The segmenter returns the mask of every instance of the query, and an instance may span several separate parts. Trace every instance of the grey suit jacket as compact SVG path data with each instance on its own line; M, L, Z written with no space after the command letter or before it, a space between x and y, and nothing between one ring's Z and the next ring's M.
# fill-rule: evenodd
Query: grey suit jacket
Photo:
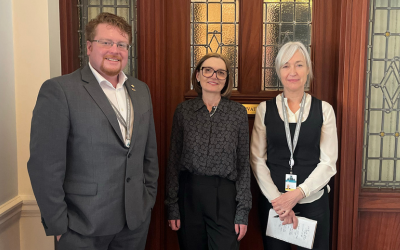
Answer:
M82 235L93 236L111 235L120 231L126 223L131 230L140 226L150 213L155 202L157 189L158 167L156 138L150 93L147 84L129 76L125 83L134 108L134 119L131 148L127 148L124 144L120 128L115 114L105 94L88 66L67 75L48 80L41 87L33 114L31 131L30 156L28 167L31 182L42 216L42 221L47 235L59 235L65 233L68 227ZM134 84L135 92L130 86Z

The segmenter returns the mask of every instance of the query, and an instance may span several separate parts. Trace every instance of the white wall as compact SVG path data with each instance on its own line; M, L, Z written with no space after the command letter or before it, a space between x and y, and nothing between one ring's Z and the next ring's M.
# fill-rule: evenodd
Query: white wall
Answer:
M47 237L40 222L40 214L31 187L26 165L29 158L29 148L30 126L32 113L40 86L46 80L61 74L61 64L59 24L59 1L49 0L0 0L0 33L3 40L2 47L2 55L0 59L0 196L0 250L50 250L54 249L53 237Z
M47 237L45 236L42 224L38 220L39 216L22 216L20 220L20 250L54 250L54 237Z
M3 41L2 44L2 56L0 56L0 118L0 178L0 205L3 204L18 195L18 186L17 181L18 177L17 166L16 118L14 64L14 48L12 14L12 0L0 0L0 33Z
M18 183L20 195L33 195L27 170L26 164L29 158L29 149L30 127L32 113L40 86L46 79L50 78L49 26L48 13L48 0L42 0L30 1L28 0L14 0L13 4L14 16L13 15L14 27L15 65L16 99L17 142L18 156Z
M20 236L19 223L19 217L17 216L13 216L4 223L0 225L0 250L19 250L20 248L20 239L19 234Z
M50 79L61 75L61 58L60 37L60 33L59 10L59 1L48 0L48 5L49 27L49 44L50 58L49 56L50 64Z
M10 207L8 202L18 195L18 172L17 168L16 117L15 83L14 56L14 47L12 13L12 0L0 0L0 33L3 41L2 46L2 56L0 56L0 149L0 241L0 250L13 249L20 250L19 225L19 219L18 215L6 213Z

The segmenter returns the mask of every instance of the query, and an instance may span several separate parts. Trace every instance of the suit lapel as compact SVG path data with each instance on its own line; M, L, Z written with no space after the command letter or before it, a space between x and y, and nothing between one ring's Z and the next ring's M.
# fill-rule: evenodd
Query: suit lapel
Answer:
M138 132L138 129L135 129L135 126L139 123L140 113L140 103L138 100L137 92L132 90L133 86L132 88L130 85L133 81L130 81L129 78L128 79L125 83L125 87L126 87L132 103L134 114L134 118L132 130L131 141L131 147L130 147L129 151L133 148L132 146L135 142L135 139Z
M117 118L114 111L111 106L105 94L87 64L81 71L82 76L82 80L87 83L84 86L90 95L103 112L121 141L124 142L123 139Z

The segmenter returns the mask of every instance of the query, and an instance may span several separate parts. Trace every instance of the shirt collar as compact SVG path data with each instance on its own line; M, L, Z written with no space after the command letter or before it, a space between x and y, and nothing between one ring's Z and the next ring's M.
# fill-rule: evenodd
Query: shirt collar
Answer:
M201 109L201 108L206 106L203 101L201 96L199 96L194 99L193 98L194 106L193 104L194 110L195 111L197 111ZM229 100L225 97L221 97L221 99L218 105L218 110L224 111L224 109L225 111Z
M282 101L282 93L280 93L280 94L276 96L277 101L280 102ZM309 102L311 99L311 95L310 95L306 93L306 98L305 103ZM284 100L285 106L289 107L288 106L287 99L285 96Z
M89 63L89 67L91 70L96 79L100 85L104 84L106 85L114 88L111 83L107 80L95 69L91 66L90 61ZM119 81L116 88L117 89L123 86L124 82L127 80L127 76L125 75L123 71L121 71L118 77Z
M306 111L307 109L307 105L311 105L311 95L306 93L305 108ZM287 110L288 110L289 114L294 114L298 113L300 109L294 113L290 110L287 100L287 98L284 98L284 103ZM280 105L281 105L282 98L282 94L279 94L276 98L276 103ZM304 115L303 116L307 117L307 112L306 112L302 114Z

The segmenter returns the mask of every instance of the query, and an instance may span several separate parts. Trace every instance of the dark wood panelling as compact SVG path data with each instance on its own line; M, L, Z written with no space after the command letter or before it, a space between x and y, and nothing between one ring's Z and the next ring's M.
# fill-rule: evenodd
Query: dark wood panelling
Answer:
M358 210L361 211L387 212L395 212L400 213L400 193L396 190L397 191L389 190L373 190L365 189L360 193L359 200L359 205Z
M165 62L166 72L166 82L162 84L167 85L166 94L167 98L166 103L166 112L170 115L167 119L167 126L168 136L172 125L172 115L177 105L184 100L185 93L196 96L195 91L190 91L190 1L182 0L165 0L167 17L165 21L166 39L166 46L167 54Z
M173 115L176 107L180 102L184 101L184 94L190 91L190 5L190 1L182 0L165 0L165 34L166 40L165 81L158 83L166 86L165 92L166 98L165 102L162 104L166 113L166 117L162 125L164 126L164 133L166 137L166 143L163 145L166 155L169 151L170 134L172 126ZM170 229L166 223L162 229L165 233L164 248L160 249L179 249L177 234ZM165 186L160 186L160 188L165 189Z
M78 0L59 0L60 16L60 33L61 55L61 63L62 75L70 73L74 71L80 67L80 60L79 56L80 52L79 47L79 36L78 32L79 28L78 3Z
M337 104L338 130L341 131L339 169L338 176L340 179L340 184L337 188L339 191L339 206L337 236L337 249L343 250L356 249L360 249L357 243L358 197L360 186L363 134L363 129L364 125L363 120L364 96L366 53L366 43L368 22L368 0L342 0L341 9L339 60L338 94L337 99Z
M258 94L261 90L262 62L262 38L263 32L262 28L263 8L263 1L253 0L248 0L244 1L240 1L239 11L240 15L239 26L239 81L238 89L241 95L252 94Z
M340 5L341 1L335 0L325 0L323 1L314 1L313 6L312 42L311 53L313 65L314 80L312 82L310 92L314 96L331 104L336 112L337 100L338 77L339 37L339 30L337 27L340 22ZM332 190L330 194L331 226L331 237L332 249L336 249L337 231L337 227L338 205L337 201L338 195L338 185L334 185L338 180L338 174L334 178L332 178L329 184ZM339 163L336 168L340 168Z
M240 15L239 28L239 73L238 90L232 94L232 99L241 103L259 103L267 98L259 97L261 90L262 62L262 34L263 5L262 1L252 0L240 1L239 11ZM246 235L241 242L241 248L246 249L262 249L263 247L261 235L265 232L261 228L259 222L258 198L261 192L255 179L252 173L251 186L251 190L253 198L252 209L249 215L249 223ZM249 117L249 129L251 133L254 122L254 117Z
M395 250L400 249L400 239L399 235L400 227L400 213L368 212L359 212L358 240L358 244L352 249L375 250Z
M334 107L336 107L336 99L338 83L337 81L338 71L339 34L338 23L340 23L340 1L336 0L325 0L323 1L314 1L313 5L312 44L311 53L313 64L314 76L314 80L311 87L311 93L316 97L329 103Z
M138 79L142 80L149 86L152 98L153 106L153 112L158 145L157 149L158 151L159 169L158 190L156 202L152 212L152 216L146 246L146 250L160 249L164 249L164 244L166 221L164 210L164 198L166 151L164 150L166 141L166 136L164 123L166 116L164 104L166 99L165 91L167 87L165 84L165 53L166 49L165 44L165 31L164 20L165 6L163 0L138 0L137 5L138 21L137 25L138 59Z
M262 229L260 225L259 214L258 204L260 195L261 195L261 191L252 172L251 174L251 182L252 204L252 208L249 215L249 221L246 236L242 239L241 244L241 249L263 249L262 236L265 233L266 229ZM250 135L253 128L254 122L254 115L249 115L249 127Z

